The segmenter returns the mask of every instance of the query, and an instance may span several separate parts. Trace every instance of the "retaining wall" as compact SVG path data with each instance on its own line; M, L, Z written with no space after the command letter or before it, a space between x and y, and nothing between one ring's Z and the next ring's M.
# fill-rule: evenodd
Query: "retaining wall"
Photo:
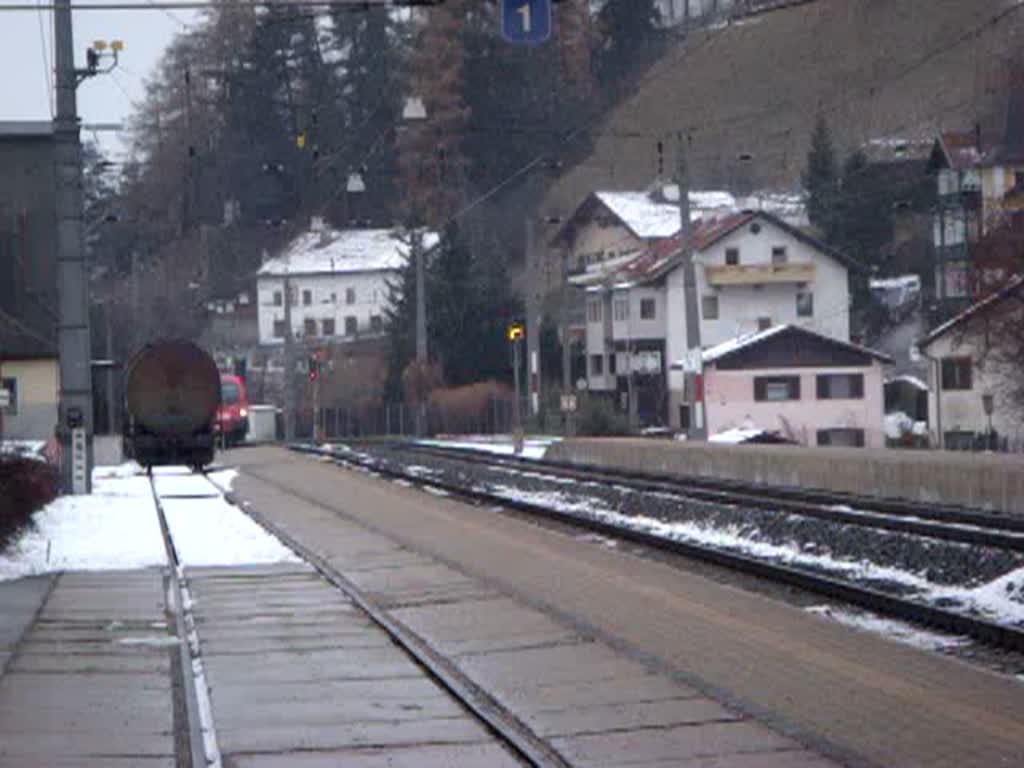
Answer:
M815 488L870 495L957 504L1024 515L1024 456L878 449L809 448L790 446L719 446L700 442L684 443L665 440L613 439L574 439L552 444L545 458L584 464L594 464L682 476L691 475L736 479L778 486Z

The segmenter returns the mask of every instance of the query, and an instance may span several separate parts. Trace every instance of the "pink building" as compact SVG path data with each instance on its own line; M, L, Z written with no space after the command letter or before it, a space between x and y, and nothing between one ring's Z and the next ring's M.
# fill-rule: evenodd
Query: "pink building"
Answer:
M713 435L735 429L759 429L777 433L801 445L885 447L884 418L883 366L893 361L886 355L864 347L832 338L799 326L779 325L760 332L739 337L707 349L703 353L703 382L708 434Z

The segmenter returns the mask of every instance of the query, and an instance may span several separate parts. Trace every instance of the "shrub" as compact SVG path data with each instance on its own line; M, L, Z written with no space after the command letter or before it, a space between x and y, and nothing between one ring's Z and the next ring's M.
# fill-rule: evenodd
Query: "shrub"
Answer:
M37 460L21 457L0 456L0 551L23 528L31 521L31 515L56 497L59 485L56 468Z
M606 398L591 396L582 397L577 415L577 431L580 436L601 436L624 435L629 433L628 417L616 410L613 403Z
M495 409L505 414L510 412L513 395L506 385L493 381L487 381L450 389L436 389L431 392L429 398L429 409L432 427L441 432L465 432L486 431L488 427L493 428L495 423Z

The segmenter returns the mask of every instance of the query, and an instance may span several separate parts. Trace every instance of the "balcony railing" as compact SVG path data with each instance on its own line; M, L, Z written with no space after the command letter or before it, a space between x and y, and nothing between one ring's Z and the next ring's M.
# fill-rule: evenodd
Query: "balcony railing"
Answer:
M788 263L781 264L710 266L705 269L708 283L714 286L743 285L775 283L796 283L813 281L815 274L815 265L811 263Z

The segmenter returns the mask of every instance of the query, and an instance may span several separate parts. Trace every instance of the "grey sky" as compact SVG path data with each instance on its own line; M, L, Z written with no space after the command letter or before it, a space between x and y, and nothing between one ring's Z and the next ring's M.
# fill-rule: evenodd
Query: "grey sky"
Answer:
M174 35L184 28L178 20L188 23L195 18L195 11L164 12L155 9L143 11L77 11L73 17L76 60L81 67L87 45L98 39L123 39L126 48L121 57L121 66L112 74L89 79L78 89L78 107L84 123L124 122L132 111L132 103L140 100L144 92L143 84ZM0 120L37 120L50 118L50 105L46 77L48 70L52 79L52 15L47 12L0 11L0 97ZM106 149L116 149L116 137L108 135L100 138ZM16 0L0 0L1 7ZM83 140L92 139L91 135L83 134Z

